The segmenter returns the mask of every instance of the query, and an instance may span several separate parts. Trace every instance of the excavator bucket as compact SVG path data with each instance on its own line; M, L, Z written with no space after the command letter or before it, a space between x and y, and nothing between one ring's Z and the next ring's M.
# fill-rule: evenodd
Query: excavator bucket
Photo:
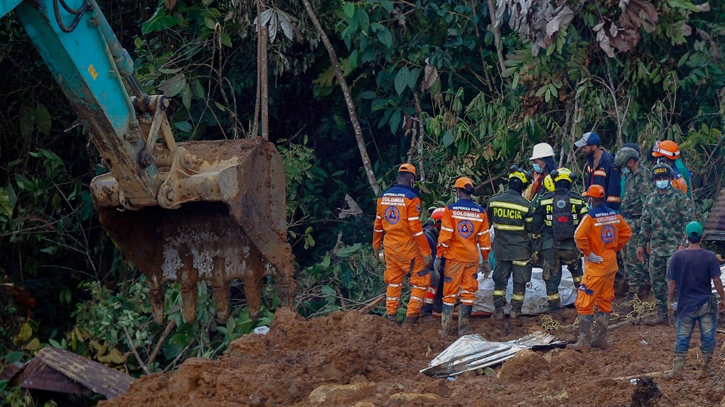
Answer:
M118 202L124 202L123 193L110 173L96 178L92 183L92 195L102 223L121 250L147 278L155 320L160 324L164 318L164 284L171 281L180 282L185 321L195 321L199 280L210 281L218 320L224 323L229 315L230 281L242 279L250 315L255 319L259 312L262 292L262 279L271 275L274 279L284 305L291 306L295 287L292 252L286 241L286 202L284 165L273 143L257 139L237 140L188 142L177 144L172 156L154 155L162 181L158 188L158 206L118 210Z

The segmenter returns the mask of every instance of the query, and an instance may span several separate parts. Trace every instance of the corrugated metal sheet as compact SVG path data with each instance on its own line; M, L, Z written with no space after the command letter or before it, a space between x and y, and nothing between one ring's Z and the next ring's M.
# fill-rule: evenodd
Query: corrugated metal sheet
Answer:
M67 351L51 347L43 349L29 362L22 368L12 372L11 382L23 388L87 395L98 393L110 399L123 395L134 380L132 377L109 368L101 364Z
M714 240L725 241L725 189L722 189L719 193L710 212L709 212L707 220L704 226L704 240Z
M518 339L506 342L493 342L485 340L478 334L474 334L462 336L430 362L427 367L419 372L434 377L448 377L500 363L511 358L519 351L543 346L564 346L564 343L553 342L555 336L538 331Z

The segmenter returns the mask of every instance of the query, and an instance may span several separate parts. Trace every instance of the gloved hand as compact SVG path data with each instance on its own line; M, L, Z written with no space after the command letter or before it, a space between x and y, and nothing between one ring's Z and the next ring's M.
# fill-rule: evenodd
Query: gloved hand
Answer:
M587 257L587 260L593 263L601 263L603 262L603 258L602 257L595 254L596 253L591 252Z
M436 273L440 273L441 262L441 258L437 256L433 262L433 268Z
M374 249L375 257L380 263L385 264L385 262L383 253L383 249L382 247L378 249Z
M488 278L491 272L491 268L490 264L488 260L483 260L480 264L479 262L478 272L483 274L484 278Z
M432 256L428 255L430 256L424 256L424 263L426 268L429 268L430 264L431 266Z
M531 255L531 257L530 259L532 264L538 264L539 260L539 253L538 251L534 251Z

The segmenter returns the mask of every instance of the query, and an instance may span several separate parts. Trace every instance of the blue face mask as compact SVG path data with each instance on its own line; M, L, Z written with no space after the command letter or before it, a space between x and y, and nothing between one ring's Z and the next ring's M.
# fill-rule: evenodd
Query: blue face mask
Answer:
M626 175L630 174L630 172L629 168L625 167L623 167L622 169L621 167L621 171L620 169L622 175Z
M659 189L665 190L669 188L671 184L670 180L656 180L656 187Z
M593 209L592 202L591 200L587 200L587 207L588 211L591 211Z
M534 163L533 166L533 170L538 173L542 173L542 170L539 164Z

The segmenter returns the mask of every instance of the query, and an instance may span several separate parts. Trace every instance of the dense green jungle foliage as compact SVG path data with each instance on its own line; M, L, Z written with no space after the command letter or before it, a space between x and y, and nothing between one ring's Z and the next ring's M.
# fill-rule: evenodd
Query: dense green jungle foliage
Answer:
M421 197L426 208L452 201L451 181L464 174L477 182L480 204L500 188L511 163L531 168L528 159L533 144L546 141L554 146L561 164L580 171L584 161L573 149L573 143L584 131L595 129L611 152L626 142L637 142L646 152L657 138L678 141L692 174L698 214L704 220L723 184L723 98L725 94L725 9L721 2L696 0L568 1L569 16L543 31L521 19L517 1L429 0L311 0L311 4L333 45L354 100L377 181L383 189L392 184L398 163L410 160L419 167ZM28 360L42 346L58 346L137 375L173 369L189 356L218 357L232 339L270 322L278 300L271 281L266 289L263 317L256 322L249 319L239 287L232 288L233 316L225 326L216 324L209 290L202 286L198 323L183 323L178 286L167 293L168 323L159 327L151 318L147 289L140 273L121 254L99 224L87 188L92 177L105 171L87 134L13 14L0 19L0 100L0 308L0 355L6 363ZM382 291L382 267L372 259L370 245L375 195L366 177L344 99L330 57L300 0L262 2L262 22L268 29L270 139L277 144L286 164L289 236L298 267L297 309L307 317L358 306ZM137 78L147 93L163 93L174 100L169 117L179 141L252 137L257 81L256 3L242 0L160 1L99 0L99 5L136 62ZM0 383L0 400L20 406L27 396ZM548 22L556 12L546 0L534 0L532 10L547 10ZM491 10L499 6L501 24L493 29Z

